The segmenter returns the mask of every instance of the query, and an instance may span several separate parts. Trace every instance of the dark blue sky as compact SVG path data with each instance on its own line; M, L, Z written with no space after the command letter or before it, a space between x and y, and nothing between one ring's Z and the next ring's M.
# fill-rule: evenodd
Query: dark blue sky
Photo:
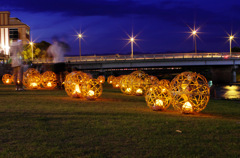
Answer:
M189 39L190 31L189 27L194 27L199 28L199 34L200 39L197 39L197 46L198 50L212 52L224 52L229 51L229 43L226 37L232 32L236 37L240 35L240 0L59 0L55 1L49 0L43 0L39 1L31 0L0 0L0 10L5 11L10 11L12 17L16 17L31 27L31 37L37 42L44 40L51 43L51 38L56 35L66 39L70 44L72 49L71 54L79 55L77 35L80 31L84 33L84 38L82 41L82 55L105 54L117 54L130 53L130 44L127 45L128 34L132 34L137 35L137 45L134 45L134 51L147 53L166 52L188 52L194 50L193 39L191 36ZM240 39L236 38L232 46L239 46Z

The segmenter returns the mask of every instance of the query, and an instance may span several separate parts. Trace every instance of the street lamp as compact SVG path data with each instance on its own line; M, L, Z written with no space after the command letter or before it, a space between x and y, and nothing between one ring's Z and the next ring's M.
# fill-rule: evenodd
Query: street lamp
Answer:
M232 40L234 39L234 36L232 35L229 36L230 48L230 57L232 53L231 50L232 45L231 47L232 44Z
M31 45L32 57L32 62L33 60L33 44L35 43L31 42L29 44Z
M131 57L133 60L133 49L134 37L132 37L130 38L131 46Z
M78 34L79 42L79 49L80 61L81 59L81 42L82 34Z
M196 40L197 32L198 31L194 30L192 32L193 39L195 43L195 53L197 53L197 47Z

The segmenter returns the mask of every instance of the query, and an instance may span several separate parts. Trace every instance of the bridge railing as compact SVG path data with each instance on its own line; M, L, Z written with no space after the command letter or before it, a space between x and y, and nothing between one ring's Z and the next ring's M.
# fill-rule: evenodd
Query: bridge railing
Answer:
M212 59L210 58L219 59L227 59L240 58L240 52L236 53L234 52L230 57L229 52L217 53L219 52L215 52L213 53L184 53L164 54L148 54L134 55L132 59L130 55L117 55L119 54L114 55L96 56L97 55L91 56L81 56L81 59L78 55L78 57L65 57L65 62L81 62L108 61L113 61L132 60L145 60L164 59L193 59L197 58ZM50 59L36 59L32 62L37 63L52 63L52 60Z

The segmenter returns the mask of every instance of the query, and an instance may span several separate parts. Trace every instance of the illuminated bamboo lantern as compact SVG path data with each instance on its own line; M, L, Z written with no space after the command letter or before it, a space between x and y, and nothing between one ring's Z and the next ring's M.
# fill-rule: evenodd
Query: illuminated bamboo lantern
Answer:
M41 74L39 73L38 75L37 73L35 74L30 76L29 75L27 80L28 85L27 83L27 88L33 89L37 89L41 88Z
M64 86L65 88L66 93L71 97L77 98L82 97L81 86L83 83L89 80L88 75L87 75L83 72L79 71L76 71L69 73L66 77Z
M209 100L210 96L210 89L208 85L208 83L205 77L199 74L192 72L183 72L175 77L171 82L170 86L171 88L173 99L173 106L176 110L181 112L184 113L194 113L202 111L206 106Z
M149 107L153 110L157 111L158 110L166 110L170 105L172 101L172 99L171 92L166 87L158 85L154 84L156 85L149 86L151 87L147 90L145 97L145 100L148 106Z
M135 71L130 74L132 77L132 94L135 95L139 95L137 96L144 95L148 88L150 87L151 83L149 76L149 75L142 71Z
M101 76L98 76L97 80L102 84L105 82L105 78L102 74Z
M36 75L40 75L39 71L33 68L29 68L28 70L23 73L23 84L24 86L29 88L28 85L28 80L30 77L31 76Z
M47 71L43 73L42 76L42 86L45 88L50 89L54 89L57 85L57 78L55 73L51 71Z
M132 76L130 75L123 75L120 80L120 89L124 94L131 95L132 93L132 85L133 81L132 80Z
M82 96L88 99L89 100L94 100L98 98L102 95L102 90L103 92L102 84L98 81L100 80L95 79L92 79L88 80L89 81L83 83L81 86Z
M38 70L37 70L33 68L29 68L28 70L23 73L23 85L28 88L33 89L37 89L41 87L41 76Z
M163 86L169 89L170 87L170 81L166 79L163 79L159 81L158 84L159 85Z
M120 88L120 81L122 76L117 76L119 77L114 77L112 81L112 84L113 88Z
M115 77L116 76L111 75L107 78L107 82L110 84L112 84L113 80Z
M154 85L154 84L158 84L159 80L156 76L149 76L151 84Z
M6 85L8 85L12 84L13 80L13 78L11 74L4 74L2 78L2 82Z

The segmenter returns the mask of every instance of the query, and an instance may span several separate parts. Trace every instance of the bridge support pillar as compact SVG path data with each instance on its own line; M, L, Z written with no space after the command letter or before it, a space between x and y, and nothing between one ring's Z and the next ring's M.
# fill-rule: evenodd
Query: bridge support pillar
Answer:
M232 83L233 79L232 66L214 66L212 67L211 68L211 72L212 76L213 84L223 84L221 83L227 84Z

